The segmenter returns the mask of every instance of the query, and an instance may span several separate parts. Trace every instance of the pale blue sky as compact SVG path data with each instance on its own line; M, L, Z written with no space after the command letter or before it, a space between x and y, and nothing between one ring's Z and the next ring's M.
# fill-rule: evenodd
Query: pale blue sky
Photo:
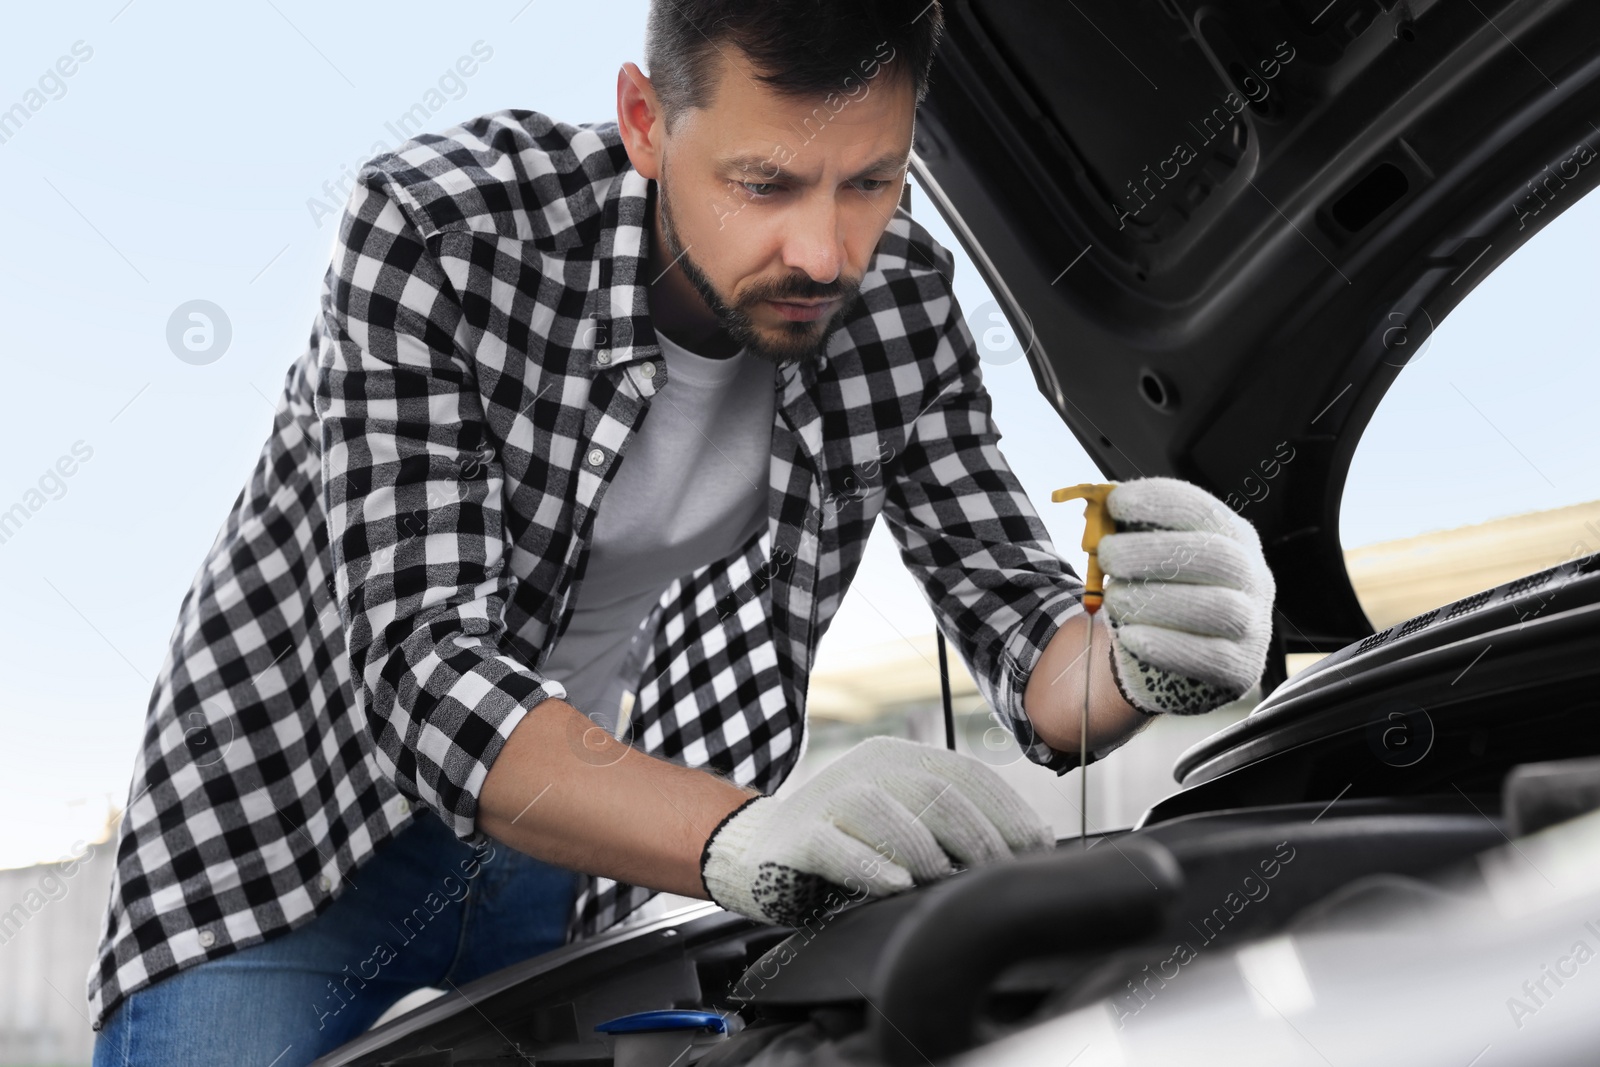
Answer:
M0 282L8 408L0 434L0 510L22 500L76 443L82 460L17 534L0 546L0 737L0 866L58 857L100 825L107 795L120 802L180 600L261 449L284 373L305 345L338 216L318 218L309 203L344 169L397 140L385 126L414 105L439 103L430 130L500 107L529 107L573 123L614 118L614 76L623 61L641 62L644 0L596 0L580 5L498 0L453 9L413 2L331 4L278 0L209 6L112 0L13 9L0 44L0 104L44 102L0 148L0 196L8 206ZM1404 373L1357 458L1343 522L1347 543L1356 544L1600 496L1590 405L1599 385L1587 318L1595 292L1600 200L1590 199L1496 276L1438 332L1426 357ZM1069 559L1075 559L1080 508L1048 504L1049 489L1096 476L1073 439L1037 394L1025 363L988 369L1004 449ZM881 533L824 649L884 639L886 625L907 634L932 629L926 607ZM232 323L232 343L220 360L199 366L176 359L165 343L168 319L178 305L199 298L222 306ZM958 256L957 297L969 312L989 296L941 222L918 197L915 213ZM481 41L475 72L427 95ZM57 83L45 75L80 42L75 73Z

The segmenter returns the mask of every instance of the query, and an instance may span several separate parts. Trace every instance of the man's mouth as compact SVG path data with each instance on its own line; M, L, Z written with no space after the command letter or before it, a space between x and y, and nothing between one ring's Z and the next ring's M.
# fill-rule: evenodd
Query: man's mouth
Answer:
M767 300L768 304L787 320L801 322L815 321L825 317L838 305L838 298L815 301Z

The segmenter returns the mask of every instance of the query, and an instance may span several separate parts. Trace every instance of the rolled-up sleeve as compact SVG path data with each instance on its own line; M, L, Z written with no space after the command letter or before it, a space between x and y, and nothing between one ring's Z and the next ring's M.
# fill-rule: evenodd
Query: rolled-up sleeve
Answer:
M1029 760L1061 773L1081 765L1077 753L1054 750L1039 738L1022 705L1026 685L1047 644L1065 619L1082 612L1082 582L1055 550L1045 527L998 447L1000 434L991 416L991 400L981 380L975 345L952 292L934 351L927 358L934 370L902 454L889 465L884 513L906 566L924 590L944 632L970 670L983 698L1009 727Z
M502 468L486 431L473 360L464 349L463 307L437 258L438 238L425 239L381 171L369 166L361 171L343 217L323 296L316 403L321 422L323 490L337 604L344 630L357 709L375 739L380 767L405 796L437 812L461 839L476 844L485 838L475 823L483 780L513 728L537 703L566 693L520 660L504 641L503 610L512 582L504 533Z

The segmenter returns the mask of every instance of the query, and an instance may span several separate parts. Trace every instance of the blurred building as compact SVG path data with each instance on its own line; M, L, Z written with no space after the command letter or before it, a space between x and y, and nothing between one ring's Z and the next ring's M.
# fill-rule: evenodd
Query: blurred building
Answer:
M63 850L63 862L0 871L0 1065L7 1067L88 1065L94 1040L87 1019L86 985L88 970L95 953L107 900L115 849L111 842L79 843Z
M1351 549L1345 553L1346 565L1361 604L1375 628L1380 630L1438 606L1574 558L1600 552L1600 501L1507 517L1479 524Z

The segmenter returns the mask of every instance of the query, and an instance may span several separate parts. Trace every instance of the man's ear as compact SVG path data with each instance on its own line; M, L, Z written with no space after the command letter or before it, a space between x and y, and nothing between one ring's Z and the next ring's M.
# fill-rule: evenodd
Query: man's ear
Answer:
M618 126L626 151L635 170L647 179L658 179L660 154L665 127L653 86L635 63L627 62L619 71L617 87Z

